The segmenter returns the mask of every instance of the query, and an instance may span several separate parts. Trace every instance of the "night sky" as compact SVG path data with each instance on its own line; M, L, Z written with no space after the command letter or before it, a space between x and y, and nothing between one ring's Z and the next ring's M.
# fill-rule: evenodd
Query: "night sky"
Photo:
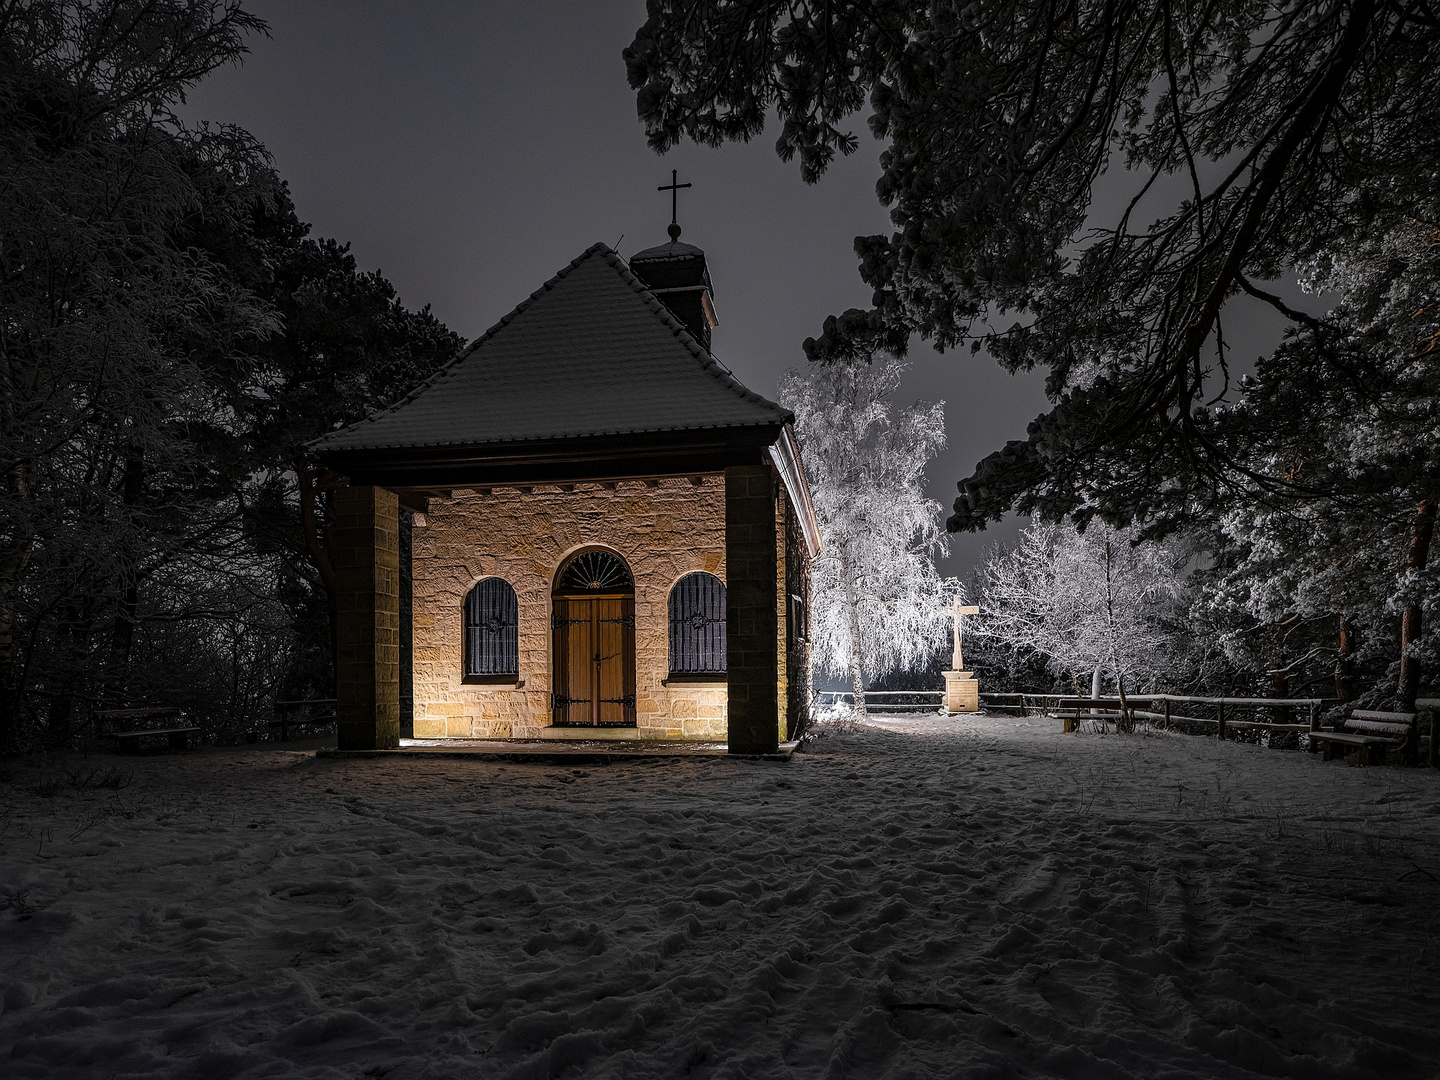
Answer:
M800 343L830 314L869 304L851 247L855 235L889 231L888 215L874 195L880 147L856 116L862 147L811 187L775 155L769 130L753 143L710 150L685 144L661 158L647 147L620 54L644 19L644 2L381 3L252 0L245 6L270 22L270 39L253 39L247 63L209 77L191 96L187 116L239 124L266 144L313 234L348 241L362 269L380 268L412 308L428 303L451 328L472 340L596 240L629 254L666 240L671 196L656 190L676 168L694 187L679 194L683 239L706 249L720 315L714 351L751 388L773 398L780 373L805 363ZM1040 374L1011 377L984 355L940 354L918 343L902 396L945 401L949 446L929 469L929 492L948 512L959 480L988 452L1025 433L1026 424L1046 407ZM1015 527L955 538L943 571L965 576L983 548Z

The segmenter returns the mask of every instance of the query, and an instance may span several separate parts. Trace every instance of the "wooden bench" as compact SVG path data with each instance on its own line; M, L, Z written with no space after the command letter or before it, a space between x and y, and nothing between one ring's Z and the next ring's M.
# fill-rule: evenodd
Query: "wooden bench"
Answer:
M1119 698L1100 699L1066 698L1059 701L1056 708L1062 713L1063 732L1070 733L1076 731L1082 718L1089 717L1105 720L1119 720L1121 705ZM1132 713L1137 700L1131 698L1129 703Z
M1318 743L1327 761L1343 757L1352 748L1358 750L1358 760L1361 765L1378 765L1383 763L1385 752L1391 748L1400 748L1407 761L1418 756L1418 743L1416 737L1416 714L1368 710L1354 710L1344 722L1342 730L1330 732L1318 731L1310 733L1311 749Z
M185 724L186 714L181 708L140 708L97 711L92 714L98 737L115 739L119 751L123 753L139 753L142 739L165 736L171 749L187 750L189 735L201 730L198 726ZM177 721L166 727L129 728L119 731L106 731L108 724L162 720Z

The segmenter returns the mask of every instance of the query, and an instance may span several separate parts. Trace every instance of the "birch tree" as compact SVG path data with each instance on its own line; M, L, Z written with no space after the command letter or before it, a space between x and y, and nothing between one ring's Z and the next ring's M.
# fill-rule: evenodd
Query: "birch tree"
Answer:
M813 564L813 658L822 671L849 678L859 715L865 715L865 682L886 672L923 666L949 641L949 610L960 589L958 582L940 577L934 561L947 550L939 504L923 495L924 467L945 444L943 403L917 402L903 409L891 403L906 366L887 355L866 363L811 366L805 373L787 372L780 382L780 401L792 409L825 549Z

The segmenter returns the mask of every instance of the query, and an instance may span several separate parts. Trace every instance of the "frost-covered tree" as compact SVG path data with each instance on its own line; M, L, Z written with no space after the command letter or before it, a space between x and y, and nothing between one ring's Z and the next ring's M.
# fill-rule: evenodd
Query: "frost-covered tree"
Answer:
M223 481L210 442L234 420L215 388L216 376L234 375L246 347L277 328L271 314L190 239L204 224L239 220L276 182L265 150L238 128L184 124L174 111L204 75L243 56L245 39L265 25L231 1L186 0L171 2L36 0L0 5L0 482L0 743L18 710L37 640L64 663L58 690L74 693L77 667L109 673L122 666L136 629L138 590L159 561L234 534L234 515L189 496Z
M304 441L393 400L453 355L460 341L427 311L408 311L382 276L362 272L344 245L309 238L263 146L235 127L185 122L177 112L187 93L210 72L243 59L246 41L266 26L233 0L30 0L0 4L0 754L43 737L63 743L95 705L179 704L236 732L288 686L295 697L328 691L322 577L305 557L292 456Z
M887 672L923 666L948 642L948 609L960 589L958 581L940 578L934 560L947 549L939 504L923 495L924 466L945 445L943 403L919 402L901 409L891 403L906 365L882 355L869 363L811 366L805 373L787 372L780 382L780 400L793 411L825 549L813 563L813 661L825 672L850 678L858 713L865 714L865 682Z
M1338 695L1350 697L1352 666L1361 662L1383 677L1381 693L1411 704L1420 685L1421 667L1440 659L1440 571L1430 553L1440 479L1440 227L1409 219L1388 230L1335 248L1305 268L1303 283L1312 290L1340 294L1337 306L1259 361L1255 375L1242 380L1238 403L1215 411L1215 425L1244 466L1260 475L1283 477L1297 494L1289 499L1236 499L1217 518L1214 567L1204 574L1204 615L1220 628L1221 640L1234 662L1273 674L1278 694L1292 673L1314 679L1334 664Z
M1179 539L1136 544L1132 532L1115 530L1096 521L1082 533L1068 527L1036 523L1023 530L1013 547L995 546L977 572L980 612L973 629L988 650L1007 652L1017 661L1039 655L1053 675L1068 679L1079 694L1082 676L1090 676L1092 695L1101 693L1103 672L1109 672L1122 699L1140 683L1151 684L1188 677L1195 666L1182 627L1189 596L1183 572L1190 553Z

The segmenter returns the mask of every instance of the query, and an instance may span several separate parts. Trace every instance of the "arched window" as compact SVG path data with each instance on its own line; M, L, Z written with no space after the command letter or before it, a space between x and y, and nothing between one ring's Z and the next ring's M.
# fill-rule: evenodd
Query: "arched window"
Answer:
M518 605L515 591L504 579L492 577L482 580L470 590L465 599L465 677L483 680L498 677L518 677Z
M672 675L697 674L725 674L726 667L726 586L712 574L697 572L682 577L672 588L669 599L669 670Z

